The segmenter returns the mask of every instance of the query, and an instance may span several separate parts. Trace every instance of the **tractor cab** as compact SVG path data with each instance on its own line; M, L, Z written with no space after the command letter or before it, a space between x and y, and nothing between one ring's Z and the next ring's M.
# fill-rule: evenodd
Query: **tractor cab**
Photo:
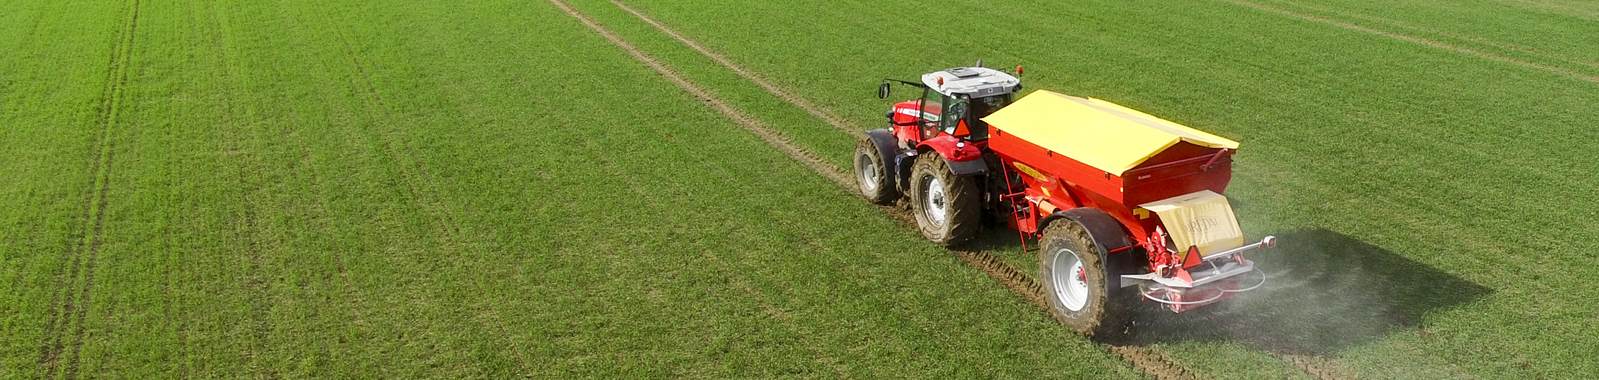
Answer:
M889 80L922 89L921 99L896 103L887 116L893 127L893 134L901 141L914 143L944 136L967 141L985 141L988 137L988 125L980 119L1013 102L1013 93L1021 90L1020 81L1017 77L1003 71L982 67L960 67L923 74L920 82ZM890 83L884 81L879 88L879 96L886 99L889 94Z

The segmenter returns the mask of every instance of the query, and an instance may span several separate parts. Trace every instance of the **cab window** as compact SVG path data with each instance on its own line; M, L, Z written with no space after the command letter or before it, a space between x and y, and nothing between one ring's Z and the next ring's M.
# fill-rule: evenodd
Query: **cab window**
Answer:
M943 104L943 95L935 91L929 90L925 90L921 102L921 115L924 125L936 125L942 118L941 116Z
M945 97L941 94L930 89L925 89L921 101L921 121L918 126L920 138L924 140L936 137L939 129L939 122L945 119L942 115L942 109Z
M939 128L944 132L953 135L960 121L965 119L968 109L968 101L964 99L952 98L946 96L944 99L945 108L941 115L942 119Z

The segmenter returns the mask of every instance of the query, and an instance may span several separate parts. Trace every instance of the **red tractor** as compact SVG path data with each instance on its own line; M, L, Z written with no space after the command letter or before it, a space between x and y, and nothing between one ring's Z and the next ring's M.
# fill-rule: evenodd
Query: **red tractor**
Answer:
M922 235L937 244L954 245L971 239L985 222L1005 225L1020 232L1025 251L1029 238L1039 241L1039 279L1055 318L1084 335L1101 336L1123 332L1133 302L1143 299L1159 303L1177 313L1217 302L1263 285L1265 277L1244 285L1243 277L1257 268L1241 254L1248 250L1275 245L1273 236L1247 245L1224 193L1231 176L1231 158L1239 143L1102 100L1069 96L1042 90L1017 98L1022 85L1015 75L978 65L923 74L920 82L887 79L879 88L879 98L888 98L893 81L922 90L920 99L896 103L887 114L889 128L869 130L856 148L854 166L861 193L874 203L889 204L906 195Z

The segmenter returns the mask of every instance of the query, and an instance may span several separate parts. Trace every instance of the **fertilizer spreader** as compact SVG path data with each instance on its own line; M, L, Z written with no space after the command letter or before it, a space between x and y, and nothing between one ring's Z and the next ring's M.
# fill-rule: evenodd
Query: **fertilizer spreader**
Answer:
M906 195L921 232L931 241L949 246L971 239L985 221L1018 230L1026 251L1029 238L1038 240L1038 279L1057 319L1082 334L1093 336L1123 332L1132 304L1139 298L1159 303L1178 313L1218 302L1264 284L1264 278L1242 253L1275 244L1273 236L1247 244L1224 192L1231 178L1236 142L1106 101L1038 90L1019 98L1021 66L1013 74L977 65L923 74L920 81L886 80L879 88L879 97L888 98L894 82L921 90L921 98L894 104L887 114L888 128L869 130L855 150L854 168L861 193L872 202L890 204Z

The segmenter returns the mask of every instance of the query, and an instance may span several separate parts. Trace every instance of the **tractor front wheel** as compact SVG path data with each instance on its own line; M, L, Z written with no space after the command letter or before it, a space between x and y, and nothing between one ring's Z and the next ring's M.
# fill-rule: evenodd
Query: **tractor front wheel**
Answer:
M1099 251L1090 233L1078 221L1062 218L1051 222L1043 231L1041 239L1039 280L1051 313L1058 321L1084 336L1105 338L1123 335L1131 303L1119 289L1110 287L1105 254Z
M932 151L919 156L913 167L911 180L912 200L912 209L920 230L927 239L941 245L949 245L961 243L973 237L979 226L981 209L979 188L972 178L955 176L943 157Z
M889 174L890 171L880 152L871 138L865 138L858 143L854 155L854 170L858 188L864 197L873 203L886 205L894 202L900 195Z

